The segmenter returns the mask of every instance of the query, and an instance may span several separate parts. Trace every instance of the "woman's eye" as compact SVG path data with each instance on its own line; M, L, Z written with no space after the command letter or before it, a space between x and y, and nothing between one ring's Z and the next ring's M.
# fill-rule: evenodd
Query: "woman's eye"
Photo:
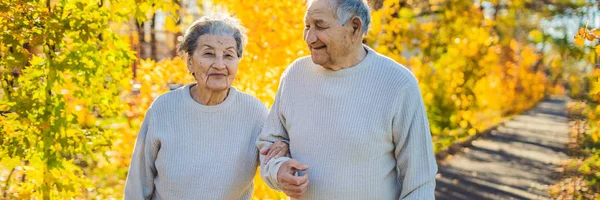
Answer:
M214 55L214 54L210 52L206 52L202 55L206 55L209 56Z

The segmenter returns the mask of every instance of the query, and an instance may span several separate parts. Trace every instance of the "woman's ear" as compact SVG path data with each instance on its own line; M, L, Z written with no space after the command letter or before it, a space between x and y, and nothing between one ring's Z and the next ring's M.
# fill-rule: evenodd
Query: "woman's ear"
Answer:
M192 62L192 55L191 57L188 53L186 56L187 64L188 71L191 72Z

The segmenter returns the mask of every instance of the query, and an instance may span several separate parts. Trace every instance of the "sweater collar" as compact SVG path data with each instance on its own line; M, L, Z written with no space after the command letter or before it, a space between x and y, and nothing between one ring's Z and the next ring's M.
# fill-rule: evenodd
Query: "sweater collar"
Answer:
M223 109L228 107L235 99L237 95L238 91L232 86L229 90L228 95L223 102L220 103L216 105L209 106L201 104L197 102L191 97L190 88L195 85L196 85L196 83L192 83L184 86L185 87L180 88L182 96L186 105L187 106L191 108L196 108L204 112L216 112Z
M357 64L353 66L348 68L335 71L327 69L321 66L314 64L315 68L318 73L328 76L332 76L341 77L350 75L362 70L368 67L373 61L372 61L376 56L377 53L372 49L366 45L363 45L363 49L364 47L366 51L367 49L367 55Z

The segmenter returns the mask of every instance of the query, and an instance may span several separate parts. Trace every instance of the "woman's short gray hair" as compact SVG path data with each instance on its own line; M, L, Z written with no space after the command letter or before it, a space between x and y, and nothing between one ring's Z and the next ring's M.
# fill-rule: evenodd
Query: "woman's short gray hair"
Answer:
M225 13L214 13L202 17L194 22L190 26L185 33L183 41L178 45L178 51L180 54L184 53L191 56L197 47L197 41L200 36L205 35L210 35L231 36L235 39L237 46L237 56L241 58L243 54L244 47L247 42L246 29L241 24L240 20Z
M329 1L331 8L334 13L334 15L342 25L346 23L355 16L360 18L363 22L362 30L364 34L367 34L371 20L370 13L369 5L367 0L333 0ZM307 5L309 5L315 0L309 0Z

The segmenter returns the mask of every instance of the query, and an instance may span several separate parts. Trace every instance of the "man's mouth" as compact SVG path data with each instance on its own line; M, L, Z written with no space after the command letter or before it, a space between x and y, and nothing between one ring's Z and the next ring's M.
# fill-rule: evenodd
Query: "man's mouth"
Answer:
M312 49L317 50L325 49L326 47L326 45L321 46L315 47L313 45Z

